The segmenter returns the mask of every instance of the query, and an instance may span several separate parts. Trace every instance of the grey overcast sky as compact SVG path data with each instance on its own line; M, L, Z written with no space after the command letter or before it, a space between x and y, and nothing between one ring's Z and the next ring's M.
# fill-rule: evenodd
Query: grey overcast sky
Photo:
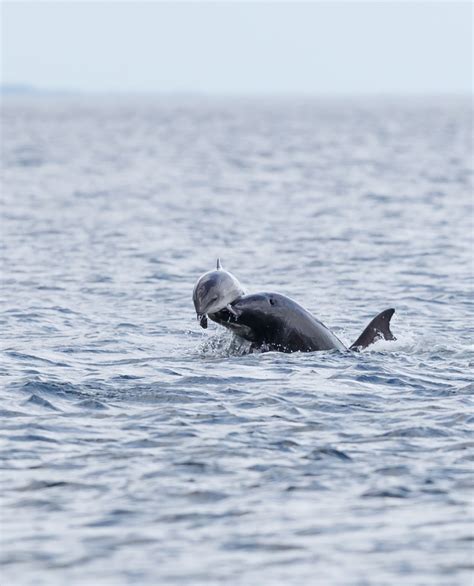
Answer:
M76 89L83 91L269 93L463 93L472 91L472 6L470 2L355 2L178 2L104 1L100 2L37 2L2 2L2 83L30 83L41 88Z

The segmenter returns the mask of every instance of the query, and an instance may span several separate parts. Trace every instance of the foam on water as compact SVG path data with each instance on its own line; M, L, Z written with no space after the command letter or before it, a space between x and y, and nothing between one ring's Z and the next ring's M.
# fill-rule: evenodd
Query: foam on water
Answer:
M1 481L1 573L4 583L28 585L97 584L269 584L302 585L325 584L469 584L472 577L473 396L472 375L472 105L465 99L333 100L180 100L47 97L3 101L2 337ZM213 267L218 256L250 291L273 290L291 296L310 310L349 345L380 310L396 307L392 325L396 342L380 341L362 353L249 353L214 323L204 332L196 322L191 296L195 278Z

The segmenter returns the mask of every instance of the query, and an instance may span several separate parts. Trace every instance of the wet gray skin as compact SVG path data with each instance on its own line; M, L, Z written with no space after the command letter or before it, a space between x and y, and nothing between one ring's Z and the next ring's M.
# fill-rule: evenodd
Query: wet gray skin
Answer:
M230 307L231 303L245 294L245 290L236 278L229 272L224 270L221 265L220 261L218 258L216 270L210 271L202 275L198 280L193 291L193 301L199 323L204 328L208 328L207 315L216 313L226 308Z
M227 328L252 343L253 348L273 351L288 352L302 351L307 352L336 349L340 351L347 351L345 345L321 322L295 301L283 295L272 293L262 292L243 296L235 300L231 305L216 313L208 316L214 321Z

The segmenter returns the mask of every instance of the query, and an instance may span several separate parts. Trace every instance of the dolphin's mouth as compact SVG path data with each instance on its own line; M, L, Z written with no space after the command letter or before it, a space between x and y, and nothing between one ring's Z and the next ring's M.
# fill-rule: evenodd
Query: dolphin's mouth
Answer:
M197 314L197 319L200 324L201 327L205 329L208 327L208 319L206 314Z
M210 319L230 330L234 333L248 341L253 342L257 340L256 336L250 327L239 322L239 318L240 312L230 305L227 306L227 307L215 313L209 314Z

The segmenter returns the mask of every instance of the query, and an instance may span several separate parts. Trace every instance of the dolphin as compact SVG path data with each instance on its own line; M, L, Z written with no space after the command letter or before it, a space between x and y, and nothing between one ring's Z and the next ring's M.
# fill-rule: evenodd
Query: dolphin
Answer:
M372 320L353 344L347 348L330 329L294 300L284 295L268 292L248 294L236 278L230 273L224 270L218 258L216 270L207 272L198 279L193 291L193 298L198 320L203 328L208 327L207 317L230 330L251 343L251 350L290 352L309 352L336 349L340 351L359 351L369 346L379 339L396 340L390 329L390 321L395 311L391 308L380 313Z
M231 273L222 269L220 259L217 259L217 265L216 270L206 272L199 278L194 287L193 294L193 301L196 311L198 320L202 328L208 328L207 314L210 316L225 308L232 312L231 303L246 294L245 290Z

